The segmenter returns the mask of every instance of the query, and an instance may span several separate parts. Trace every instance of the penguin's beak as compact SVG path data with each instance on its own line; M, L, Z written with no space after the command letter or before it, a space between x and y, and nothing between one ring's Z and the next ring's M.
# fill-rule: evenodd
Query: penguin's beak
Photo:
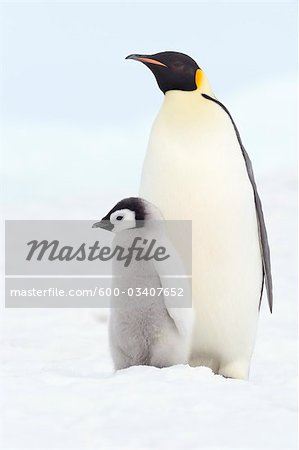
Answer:
M112 231L114 227L109 220L103 219L101 221L97 222L92 225L92 228L100 228L104 229L108 231Z
M139 61L147 65L151 64L161 66L166 67L168 66L155 59L150 55L144 55L134 54L130 54L132 55L128 55L125 59L130 59L134 60Z

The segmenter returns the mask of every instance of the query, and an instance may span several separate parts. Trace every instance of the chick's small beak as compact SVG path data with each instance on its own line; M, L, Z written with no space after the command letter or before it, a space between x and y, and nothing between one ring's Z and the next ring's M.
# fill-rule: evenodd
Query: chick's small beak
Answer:
M144 55L134 54L130 54L132 55L128 55L125 59L130 59L142 62L146 64L152 64L166 67L168 66L161 62L157 60L156 60L149 55Z
M109 220L104 220L102 219L101 221L97 222L92 225L92 228L100 228L104 229L108 231L111 231L114 227Z

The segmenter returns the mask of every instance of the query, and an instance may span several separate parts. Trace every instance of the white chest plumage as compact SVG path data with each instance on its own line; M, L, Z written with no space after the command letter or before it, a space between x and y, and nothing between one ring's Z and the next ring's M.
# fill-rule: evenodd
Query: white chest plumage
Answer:
M262 265L253 192L247 173L242 153L230 118L220 106L202 96L200 90L190 92L172 91L166 93L164 103L153 126L143 169L141 188L141 196L157 205L166 219L192 219L193 235L193 302L196 312L196 318L193 341L192 364L209 366L215 371L227 376L247 378L255 337L262 280Z

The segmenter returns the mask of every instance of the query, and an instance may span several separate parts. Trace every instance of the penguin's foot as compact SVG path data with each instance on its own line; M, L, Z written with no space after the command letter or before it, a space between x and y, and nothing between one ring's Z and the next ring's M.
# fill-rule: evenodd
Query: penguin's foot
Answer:
M213 372L213 373L217 374L219 370L219 362L217 358L215 357L207 356L192 354L189 360L189 364L191 367L195 367L202 366L210 368Z
M231 378L235 379L246 380L248 379L249 369L249 363L246 361L232 361L234 362L224 363L226 364L221 364L219 368L218 373L219 374L226 378Z

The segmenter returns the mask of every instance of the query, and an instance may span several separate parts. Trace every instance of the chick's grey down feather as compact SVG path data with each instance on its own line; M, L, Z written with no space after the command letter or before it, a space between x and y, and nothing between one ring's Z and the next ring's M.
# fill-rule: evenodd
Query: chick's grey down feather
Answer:
M123 260L114 259L112 263L113 276L111 303L111 309L109 325L109 337L111 354L116 371L137 365L149 365L161 368L179 364L186 364L188 360L192 327L190 325L190 307L171 308L167 302L163 291L158 291L166 287L163 277L165 271L169 270L168 261L173 258L166 259L166 267L152 260L137 260L133 258L128 266L124 266ZM145 220L145 228L124 229L116 234L112 245L128 249L136 237L150 239L154 236L158 242L165 243L164 233L157 235L147 231L147 220ZM139 289L155 292L149 296L136 294ZM148 212L150 204L146 202ZM122 295L114 294L119 291ZM160 272L161 265L162 275Z

